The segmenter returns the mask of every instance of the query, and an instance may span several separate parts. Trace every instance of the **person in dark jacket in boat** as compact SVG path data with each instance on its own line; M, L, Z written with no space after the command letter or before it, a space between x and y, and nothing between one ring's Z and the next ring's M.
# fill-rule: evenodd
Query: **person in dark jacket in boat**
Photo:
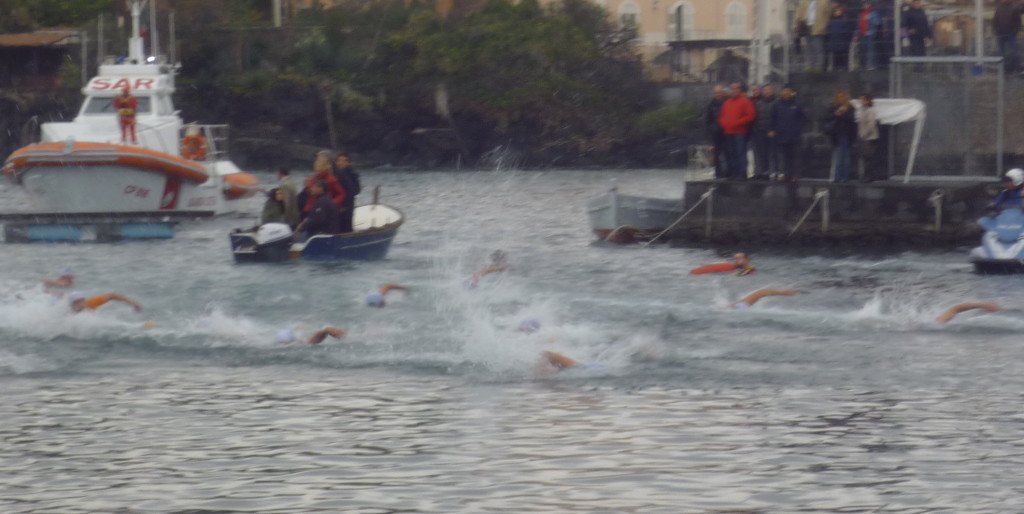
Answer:
M338 211L331 198L326 192L326 185L320 181L314 181L309 188L311 207L306 218L298 225L297 232L304 233L306 237L319 234L338 234L339 216Z
M335 158L334 165L334 174L346 193L345 199L339 208L340 214L340 233L353 232L352 220L355 206L355 197L361 192L361 186L358 173L352 168L350 156L346 153L341 153Z
M299 190L291 175L290 169L286 167L281 167L278 171L279 184L278 189L282 192L284 207L284 220L294 229L298 224L300 220L300 208L303 204L298 203L298 194Z
M286 223L285 216L285 210L284 191L279 188L273 188L267 194L268 197L262 211L260 223L261 225L269 223Z

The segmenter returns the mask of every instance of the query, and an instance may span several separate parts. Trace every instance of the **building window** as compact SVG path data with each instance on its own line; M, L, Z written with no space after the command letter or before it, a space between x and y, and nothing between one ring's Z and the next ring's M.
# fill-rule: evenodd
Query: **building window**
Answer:
M728 37L738 39L745 39L749 36L747 24L747 8L743 3L734 1L728 5L725 12L726 22L726 31Z
M694 8L689 2L683 2L675 5L669 10L668 17L668 31L669 40L676 41L681 41L693 38Z
M635 30L639 31L640 11L638 5L630 1L620 5L619 12L620 28L625 29Z

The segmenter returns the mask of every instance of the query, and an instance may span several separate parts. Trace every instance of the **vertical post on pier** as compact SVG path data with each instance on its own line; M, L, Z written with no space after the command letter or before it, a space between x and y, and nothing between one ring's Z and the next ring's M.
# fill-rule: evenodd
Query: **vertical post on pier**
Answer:
M830 196L828 188L821 193L823 194L821 206L822 212L821 216L822 220L821 226L822 234L826 234L828 232L830 219L830 209L829 200Z
M708 195L706 209L705 232L705 238L709 240L711 233L712 220L713 212L713 197L714 187L711 187L708 191Z

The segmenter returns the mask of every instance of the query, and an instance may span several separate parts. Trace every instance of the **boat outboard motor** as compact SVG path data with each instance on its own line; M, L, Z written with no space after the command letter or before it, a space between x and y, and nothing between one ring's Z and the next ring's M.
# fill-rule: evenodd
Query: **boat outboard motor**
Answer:
M291 246L293 233L291 229L287 224L281 223L268 223L259 227L256 234L256 252L270 262L279 262L288 260Z

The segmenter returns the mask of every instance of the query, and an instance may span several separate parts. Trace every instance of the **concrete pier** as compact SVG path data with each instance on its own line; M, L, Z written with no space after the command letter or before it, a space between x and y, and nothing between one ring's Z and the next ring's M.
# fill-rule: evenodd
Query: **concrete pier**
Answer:
M703 180L685 182L684 202L687 209L701 202L690 215L668 233L672 243L677 245L702 244L781 246L828 246L912 248L948 248L977 245L982 232L976 222L1001 186L995 179L978 177L921 177L904 184L901 178L869 183L853 182L837 184L823 179L803 179L797 182ZM710 191L710 196L701 200Z

